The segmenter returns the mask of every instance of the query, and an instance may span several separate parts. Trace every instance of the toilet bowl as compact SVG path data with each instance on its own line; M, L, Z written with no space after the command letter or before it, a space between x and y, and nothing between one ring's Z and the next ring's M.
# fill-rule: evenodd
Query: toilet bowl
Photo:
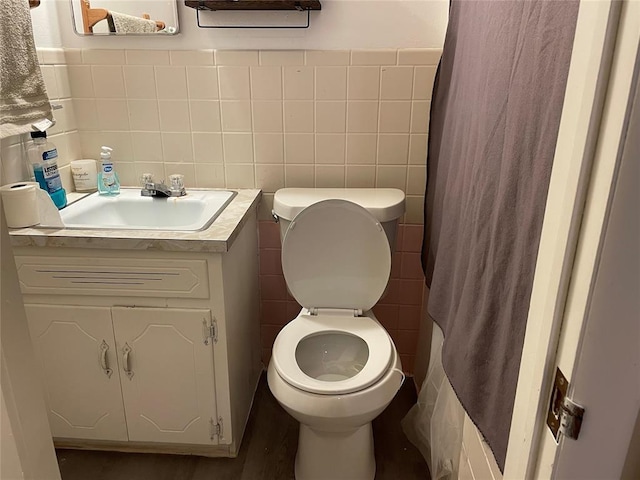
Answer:
M303 307L300 313L282 329L275 340L268 370L268 384L275 398L287 412L301 423L295 466L296 479L374 479L375 463L371 423L389 404L404 381L400 360L392 340L371 310L386 288L391 266L390 234L396 229L382 223L395 223L404 211L404 194L398 190L384 189L371 192L343 189L331 191L313 190L307 196L303 189L285 189L275 193L274 214L290 224L282 231L282 265L287 285L292 295ZM373 197L378 208L375 217L367 207Z

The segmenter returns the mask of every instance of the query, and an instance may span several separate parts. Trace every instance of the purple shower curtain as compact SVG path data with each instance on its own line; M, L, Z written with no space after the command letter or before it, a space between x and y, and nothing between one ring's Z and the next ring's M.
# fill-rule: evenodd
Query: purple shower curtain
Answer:
M449 24L432 100L427 167L428 179L425 203L425 232L423 250L423 265L430 290L428 311L444 332L443 366L460 401L491 447L502 471L504 465L529 303L551 169L559 126L578 9L578 0L452 0Z

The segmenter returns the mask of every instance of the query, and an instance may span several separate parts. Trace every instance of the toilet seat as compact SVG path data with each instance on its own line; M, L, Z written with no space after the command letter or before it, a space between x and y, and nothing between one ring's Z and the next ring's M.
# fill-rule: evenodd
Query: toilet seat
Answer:
M286 233L282 244L282 263L284 275L291 294L307 310L282 329L274 343L272 361L277 372L288 384L307 392L331 395L351 393L365 389L379 380L387 371L392 360L393 347L388 335L382 326L369 316L358 316L373 307L385 290L391 270L391 253L387 237L381 224L364 208L347 200L331 199L312 204L296 215Z
M363 207L345 200L332 199L316 203L302 210L292 221L284 237L282 247L282 267L288 288L300 305L306 308L339 308L366 311L372 308L382 295L388 282L391 268L391 254L388 239L381 224Z
M282 379L293 386L307 392L330 395L353 393L364 389L375 383L386 373L393 358L393 348L387 332L373 319L367 316L354 317L347 312L342 313L332 312L326 315L321 312L316 315L303 313L284 327L275 340L273 348L272 361L276 370ZM297 356L299 344L307 339L326 334L334 334L355 337L349 347L352 351L358 342L366 344L368 356L361 370L349 378L329 381L313 378L303 371Z

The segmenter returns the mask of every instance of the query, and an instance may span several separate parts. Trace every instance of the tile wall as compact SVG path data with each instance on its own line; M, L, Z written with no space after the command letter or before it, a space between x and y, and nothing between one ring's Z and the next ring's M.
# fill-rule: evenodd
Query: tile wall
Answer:
M299 310L294 301L288 297L279 263L279 239L270 215L274 192L281 187L396 187L407 194L407 211L400 224L389 293L374 310L396 341L406 370L411 372L415 353L423 283L419 262L422 228L428 118L433 80L441 51L435 49L295 51L133 50L49 49L38 51L50 95L66 107L55 112L58 119L52 139L60 149L61 167L78 158L97 158L101 144L113 147L117 170L124 185L137 185L141 173L151 172L160 180L173 173L183 173L187 187L262 188L264 195L260 211L260 236L263 343L265 362L278 329Z

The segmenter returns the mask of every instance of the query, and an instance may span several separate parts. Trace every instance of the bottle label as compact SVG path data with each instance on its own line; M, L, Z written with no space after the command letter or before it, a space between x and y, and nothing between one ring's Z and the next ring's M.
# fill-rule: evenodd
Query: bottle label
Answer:
M55 149L47 150L43 151L42 156L42 157L44 161L58 158L57 149L53 148Z
M62 185L60 176L58 170L57 164L54 162L50 164L44 164L42 168L43 176L46 183L48 192L52 193L62 189Z
M102 165L103 173L108 174L112 172L113 170L113 164L111 163L105 163Z

